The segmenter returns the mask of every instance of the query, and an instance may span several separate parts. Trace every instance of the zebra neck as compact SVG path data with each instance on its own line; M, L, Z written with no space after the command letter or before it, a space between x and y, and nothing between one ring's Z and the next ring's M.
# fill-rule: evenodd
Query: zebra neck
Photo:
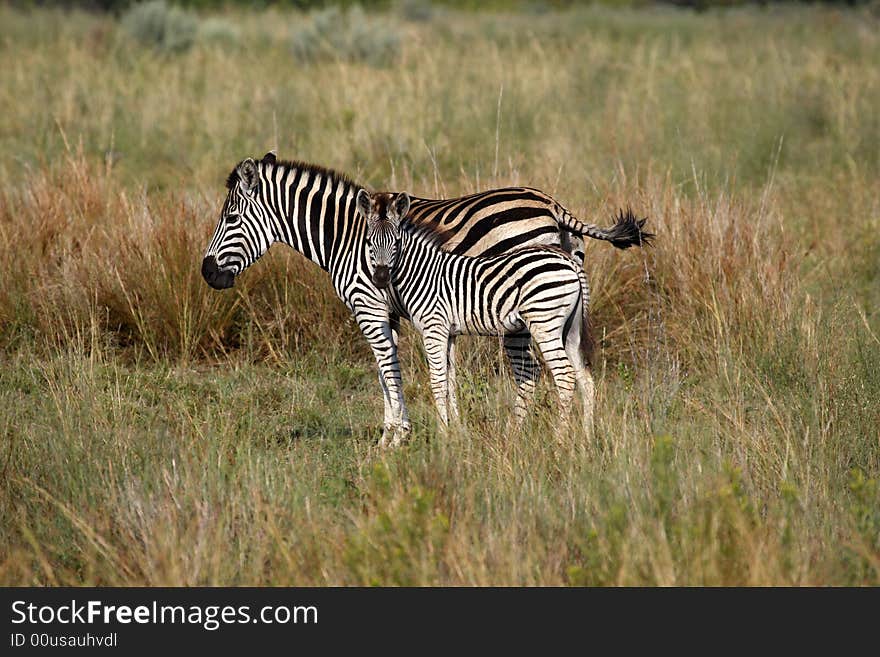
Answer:
M400 243L400 254L393 277L395 287L405 301L413 294L423 293L426 282L430 278L429 274L434 274L439 272L455 259L462 259L467 257L443 251L439 245L433 244L424 237L415 235L405 230L401 232Z
M334 246L338 243L337 237L345 225L351 225L354 216L356 185L327 171L304 168L278 166L266 172L270 182L266 193L268 205L273 208L278 225L279 241L298 251L325 270L329 270L337 256Z

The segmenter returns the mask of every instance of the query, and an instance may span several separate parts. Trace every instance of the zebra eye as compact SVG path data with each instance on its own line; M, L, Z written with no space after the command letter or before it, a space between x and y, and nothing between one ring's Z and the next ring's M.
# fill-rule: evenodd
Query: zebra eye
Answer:
M238 220L239 216L240 215L234 214L228 214L225 219L225 220L228 226L229 225L233 224Z

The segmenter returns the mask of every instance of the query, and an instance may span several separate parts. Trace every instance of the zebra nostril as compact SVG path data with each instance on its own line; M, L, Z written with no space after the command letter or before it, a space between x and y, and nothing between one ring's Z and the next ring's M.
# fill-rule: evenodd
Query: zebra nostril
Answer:
M201 274L206 281L216 276L218 269L217 261L214 256L208 256L203 259L201 270Z

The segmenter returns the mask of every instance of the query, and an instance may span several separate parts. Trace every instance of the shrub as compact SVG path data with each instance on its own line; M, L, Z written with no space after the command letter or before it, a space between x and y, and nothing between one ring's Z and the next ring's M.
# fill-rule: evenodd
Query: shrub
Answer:
M395 4L396 8L405 20L416 22L426 22L431 20L434 16L435 9L429 0L400 0Z
M294 54L300 60L309 62L337 59L352 62L362 62L376 66L388 65L396 58L400 45L400 39L396 25L386 20L368 17L360 6L356 5L345 11L335 6L312 13L310 25L295 28L291 35L291 47Z
M221 18L208 18L202 22L199 28L199 36L202 41L209 44L219 46L237 46L240 40L240 31L237 26L226 20Z
M188 50L195 41L198 30L198 22L195 16L188 12L173 6L169 7L163 0L153 0L132 6L123 17L122 26L132 37L145 46L149 46L161 51L174 53Z

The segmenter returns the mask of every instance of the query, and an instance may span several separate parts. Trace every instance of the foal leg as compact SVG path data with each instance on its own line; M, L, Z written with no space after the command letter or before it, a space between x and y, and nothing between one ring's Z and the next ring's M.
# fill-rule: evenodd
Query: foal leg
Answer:
M506 354L512 368L517 388L517 398L515 403L513 424L513 428L519 428L523 423L532 400L541 369L540 363L535 359L531 351L531 334L527 333L509 334L504 336L503 343Z
M385 377L381 368L378 372L378 377L381 389L383 393L384 411L383 432L378 444L379 447L388 447L395 433L397 416L393 407L391 397L387 386L385 382Z
M561 422L559 426L559 431L564 431L570 428L570 419L572 402L577 384L575 369L570 361L563 342L560 335L543 335L537 334L535 336L543 358L553 377L559 397L560 403Z
M578 345L572 348L566 343L566 352L573 369L583 407L583 427L587 435L592 435L595 398L595 386L594 381L589 364L585 363Z
M453 422L458 422L460 417L457 401L456 372L455 353L455 346L456 336L451 334L448 338L447 361L447 372L448 404L450 416Z
M423 342L429 366L431 386L442 428L448 427L449 417L447 406L449 392L448 381L448 348L449 334L447 329L438 327L428 327L423 334Z
M583 426L588 435L592 434L595 397L595 386L591 371L590 363L585 358L581 342L590 338L583 334L583 325L579 322L575 322L572 327L566 339L565 350L574 372L583 408Z

